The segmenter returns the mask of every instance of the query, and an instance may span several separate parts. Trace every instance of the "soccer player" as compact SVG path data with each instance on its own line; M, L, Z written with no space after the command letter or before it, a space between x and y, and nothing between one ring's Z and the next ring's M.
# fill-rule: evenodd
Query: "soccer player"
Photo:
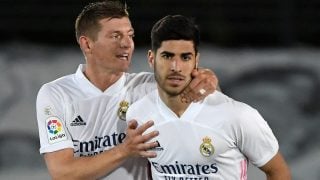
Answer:
M145 143L159 134L155 131L144 135L141 134L154 123L148 122L138 128L136 121L131 121L128 126L125 120L127 110L130 105L157 87L152 73L142 73L132 74L126 73L129 67L134 47L133 37L134 31L131 25L127 11L124 5L116 1L105 1L90 4L84 8L77 18L75 26L77 40L87 63L80 65L75 73L45 84L39 90L37 98L37 117L40 140L40 152L43 156L52 179L74 179L78 180L85 179L114 179L129 180L146 179L146 160L139 157L156 157L156 152L144 151L157 145L153 142ZM213 92L217 82L212 72L204 70L200 73L194 72L193 84L183 99L191 98L197 100Z
M247 167L249 162L258 167L266 174L268 180L290 180L290 173L287 165L279 150L278 142L267 123L255 109L243 103L234 100L220 92L216 91L200 102L195 103L191 102L187 103L180 101L179 95L188 85L192 79L191 72L196 69L199 62L199 54L198 50L199 40L199 30L192 20L180 15L169 15L159 20L152 28L151 39L152 48L148 53L148 61L154 72L158 88L130 106L127 115L127 119L137 119L139 124L143 124L149 120L153 120L155 125L146 131L159 131L159 135L151 140L158 142L158 146L149 151L157 152L157 157L148 158L151 165L152 176L153 180L191 180L219 180L243 180L247 178Z

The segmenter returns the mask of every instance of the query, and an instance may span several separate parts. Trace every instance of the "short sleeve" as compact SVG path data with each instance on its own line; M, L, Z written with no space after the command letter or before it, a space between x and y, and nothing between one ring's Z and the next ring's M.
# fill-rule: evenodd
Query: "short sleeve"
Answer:
M268 124L262 117L258 112L258 111L245 104L241 104L238 112L236 113L239 115L235 124L238 126L236 131L237 135L237 145L241 151L249 160L252 164L258 167L265 165L268 161L272 159L279 149L278 141L277 140Z
M55 151L66 148L73 148L73 143L71 139L70 135L66 127L64 110L64 106L63 97L59 91L53 87L48 84L44 84L41 88L38 93L36 103L37 122L38 126L40 142L40 153L52 152Z

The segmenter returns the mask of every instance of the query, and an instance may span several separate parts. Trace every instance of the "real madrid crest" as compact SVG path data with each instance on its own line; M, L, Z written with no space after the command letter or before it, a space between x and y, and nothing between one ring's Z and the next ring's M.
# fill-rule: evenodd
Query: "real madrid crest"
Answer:
M211 142L211 139L207 136L201 140L203 140L203 142L200 146L200 152L203 156L208 157L212 155L213 153L214 155L214 148Z
M120 102L118 111L118 115L120 119L125 121L126 119L126 113L128 109L129 105L129 102L128 102L124 100Z

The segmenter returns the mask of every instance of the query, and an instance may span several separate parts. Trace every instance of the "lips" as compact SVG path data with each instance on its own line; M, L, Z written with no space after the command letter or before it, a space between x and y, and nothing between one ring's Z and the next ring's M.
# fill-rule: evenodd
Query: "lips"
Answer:
M169 83L170 84L174 86L177 86L184 82L185 78L184 76L178 75L169 75L167 78L167 79Z
M120 54L116 55L116 56L118 59L128 61L129 59L129 53L124 53Z
M172 80L184 80L184 77L179 75L171 75L167 77L167 79Z

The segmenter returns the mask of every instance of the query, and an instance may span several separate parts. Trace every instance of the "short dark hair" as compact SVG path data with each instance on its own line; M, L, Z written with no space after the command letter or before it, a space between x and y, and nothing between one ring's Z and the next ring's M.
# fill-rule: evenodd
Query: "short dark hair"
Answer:
M106 18L116 18L129 17L129 13L128 13L126 5L124 5L119 1L113 1L109 0L107 1L97 2L91 3L84 7L82 11L78 16L75 23L75 34L78 42L79 37L83 35L85 35L93 39L94 41L96 38L97 32L99 32L101 28L101 26L99 23L100 20Z
M198 52L198 46L200 42L200 34L198 26L195 24L193 19L180 15L168 15L156 22L153 27L151 33L151 47L154 52L161 46L162 41L171 40L192 40L194 44L194 48L196 53Z

